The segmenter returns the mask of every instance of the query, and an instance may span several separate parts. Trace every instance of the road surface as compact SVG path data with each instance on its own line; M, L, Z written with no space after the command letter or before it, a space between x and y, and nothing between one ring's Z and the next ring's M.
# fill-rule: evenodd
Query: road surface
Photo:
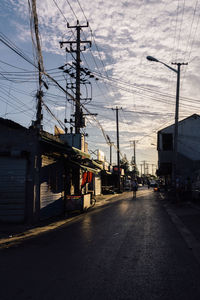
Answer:
M98 204L95 209L74 219L73 221L58 229L26 241L11 248L0 250L0 277L0 300L31 300L62 300L81 299L95 300L114 299L149 300L153 299L172 300L200 300L200 263L182 234L164 205L159 195L148 189L142 189L137 194L137 199L133 200L131 192L127 192L112 200L106 202L109 204Z

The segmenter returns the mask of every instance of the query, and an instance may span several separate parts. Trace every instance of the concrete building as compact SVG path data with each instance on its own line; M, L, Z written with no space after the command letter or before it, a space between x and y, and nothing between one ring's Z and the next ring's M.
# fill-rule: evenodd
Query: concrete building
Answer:
M183 182L188 178L192 179L193 173L200 168L200 115L194 114L178 122L178 134L177 157L177 162L176 173L178 178ZM161 130L157 133L158 167L157 175L164 177L167 182L170 183L172 178L173 158L174 136L174 124Z

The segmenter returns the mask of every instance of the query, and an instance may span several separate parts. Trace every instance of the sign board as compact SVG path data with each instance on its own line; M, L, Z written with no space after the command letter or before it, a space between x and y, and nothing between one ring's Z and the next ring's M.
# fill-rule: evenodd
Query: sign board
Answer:
M91 194L86 194L84 195L83 196L83 210L84 210L88 209L91 205Z
M66 198L66 203L65 210L67 211L84 210L88 209L91 205L91 194L87 194L83 195L68 195Z
M97 156L97 160L104 162L105 158L105 156L104 152L98 149Z
M65 210L67 211L82 210L83 204L83 199L81 195L68 195L66 198L66 203Z
M108 171L109 169L109 163L105 161L104 164L104 170Z
M120 168L120 175L124 176L125 172L124 174L124 169ZM114 167L113 168L113 172L117 173L118 171L118 167L116 166Z

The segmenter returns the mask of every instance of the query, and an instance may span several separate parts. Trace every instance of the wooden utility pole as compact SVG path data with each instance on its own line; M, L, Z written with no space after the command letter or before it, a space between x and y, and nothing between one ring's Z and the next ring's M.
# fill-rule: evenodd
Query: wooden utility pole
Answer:
M142 168L143 164L140 164L141 170L141 178L142 176Z
M136 141L134 140L129 142L133 144L133 151L134 165L134 176L136 176Z
M146 167L147 171L147 175L149 175L149 164L147 162Z
M119 141L119 128L118 113L119 109L123 109L121 108L123 107L119 108L116 106L115 110L114 108L111 109L116 111L116 123L117 139L117 158L118 174L118 192L121 192L120 183L120 156Z
M41 128L42 114L42 94L43 96L42 87L42 72L44 72L43 61L41 48L39 36L38 20L36 6L36 0L32 0L32 15L34 22L34 27L35 37L37 49L36 51L37 55L38 64L38 68L39 74L38 72L39 87L37 93L37 97L38 101L37 106L36 121L35 123L37 128L39 129Z
M154 175L154 165L156 164L152 164L152 175Z
M32 16L34 23L33 21L35 39L36 43L36 52L38 63L38 69L39 73L38 75L39 87L37 93L37 97L38 101L37 104L37 108L36 119L34 129L35 129L34 136L35 138L36 136L35 143L35 148L34 163L33 161L34 167L34 175L33 208L33 221L36 222L39 220L40 206L40 182L41 160L41 152L39 139L40 135L41 128L42 114L42 94L43 96L42 87L42 73L44 73L43 61L41 48L39 36L39 32L38 21L36 5L36 0L32 0L32 8L31 6L32 12Z
M71 28L75 28L77 33L76 40L74 41L63 41L59 43L62 48L63 44L68 44L70 45L70 49L65 48L67 52L75 52L76 54L76 64L75 62L76 68L76 95L75 114L75 133L80 133L80 128L84 127L83 116L83 114L80 105L80 94L81 96L80 89L80 82L81 68L81 64L80 53L85 50L86 50L86 46L82 49L81 50L81 45L82 43L86 43L91 45L91 41L82 41L80 36L81 30L82 28L90 26L89 25L87 21L87 25L80 25L78 19L77 21L77 25L73 26L70 26L67 22L67 27L73 29ZM73 49L73 44L76 44L76 49Z
M144 160L145 161L141 161L143 162L144 170L144 175L146 175L146 161Z
M110 166L112 166L112 146L115 144L113 142L109 142L110 150Z
M177 62L171 64L176 65L177 65L177 71L176 69L172 69L177 73L177 78L176 97L176 101L175 112L175 116L174 135L174 144L173 159L172 178L173 183L174 181L174 185L176 188L177 170L177 165L178 161L177 157L178 151L178 128L179 110L179 103L180 85L180 73L181 67L182 65L186 65L189 63L175 63Z

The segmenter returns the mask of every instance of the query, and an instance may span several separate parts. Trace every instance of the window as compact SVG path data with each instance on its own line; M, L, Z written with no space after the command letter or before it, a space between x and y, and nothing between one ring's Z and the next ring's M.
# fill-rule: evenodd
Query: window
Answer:
M171 134L162 134L162 145L163 151L168 151L173 150L173 135Z
M158 176L162 176L171 175L172 173L172 163L161 163L158 170L157 169L157 174Z

